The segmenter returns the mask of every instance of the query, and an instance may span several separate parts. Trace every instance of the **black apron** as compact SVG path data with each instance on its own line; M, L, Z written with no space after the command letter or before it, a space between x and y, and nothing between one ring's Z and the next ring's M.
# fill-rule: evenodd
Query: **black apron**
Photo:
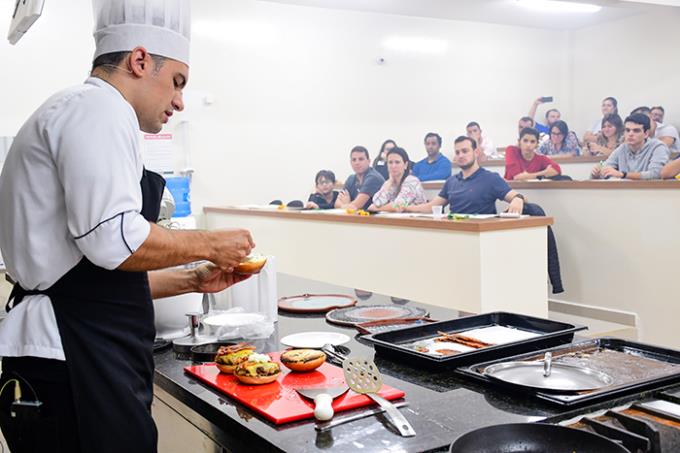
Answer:
M154 367L152 350L155 334L153 305L146 272L109 271L95 265L83 256L81 261L50 288L43 291L26 291L16 284L10 296L16 306L25 295L46 294L51 299L65 356L68 375L73 394L79 440L83 452L148 453L157 451L157 431L150 412L153 395L153 375ZM141 184L143 199L142 214L146 220L155 223L158 218L165 181L159 174L144 170Z

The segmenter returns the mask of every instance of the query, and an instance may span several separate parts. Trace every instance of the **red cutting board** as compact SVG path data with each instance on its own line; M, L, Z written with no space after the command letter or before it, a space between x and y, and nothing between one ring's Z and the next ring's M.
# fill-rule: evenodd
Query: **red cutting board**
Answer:
M184 367L185 371L205 383L243 404L277 424L286 423L313 417L313 402L302 397L294 389L300 387L335 387L345 384L343 370L338 367L325 363L315 371L305 373L291 372L282 366L282 372L277 381L268 384L258 385L243 385L232 375L220 373L215 364L207 364ZM332 406L338 412L374 404L369 397L349 391L334 400ZM400 398L404 396L404 392L384 384L378 394L389 400ZM279 362L280 353L270 353L269 356L275 361Z

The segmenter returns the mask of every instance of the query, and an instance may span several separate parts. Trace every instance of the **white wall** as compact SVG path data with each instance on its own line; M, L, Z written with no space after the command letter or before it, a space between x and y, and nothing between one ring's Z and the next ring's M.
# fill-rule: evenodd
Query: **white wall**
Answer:
M680 8L668 8L662 12L633 17L570 32L572 61L570 65L573 84L570 109L573 114L572 128L583 131L601 116L600 103L604 97L613 96L619 100L620 113L623 119L634 108L643 105L662 105L666 110L666 121L680 128L680 98L677 93L680 82L680 60L678 52L680 41Z
M14 0L0 0L0 136L14 136L23 123L37 107L58 90L82 82L88 75L94 50L92 35L93 23L91 1L85 0L71 0L67 2L53 1L46 1L42 17L15 47L7 43L6 36L15 2Z

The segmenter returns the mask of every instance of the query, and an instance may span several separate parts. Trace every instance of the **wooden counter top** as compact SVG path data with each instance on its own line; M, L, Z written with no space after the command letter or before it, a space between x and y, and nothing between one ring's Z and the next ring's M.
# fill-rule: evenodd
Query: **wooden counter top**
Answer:
M579 156L563 158L553 159L559 164L567 164L590 163L596 163L606 159L606 156L589 156ZM480 164L483 167L505 167L505 159L490 159L485 161ZM457 165L452 164L453 169L458 169ZM505 148L502 149L505 151Z
M254 209L248 209L229 207L204 207L204 213L218 213L238 215L269 217L290 220L313 220L325 222L351 223L412 228L426 228L430 229L472 232L482 232L528 228L553 225L553 217L529 217L518 219L505 219L497 218L474 220L470 219L454 221L446 219L438 220L423 218L392 218L385 216L364 216L340 214L330 214L315 212Z
M645 181L623 180L597 180L575 181L559 181L543 180L541 181L508 181L510 187L514 189L680 189L680 181L676 180L659 180ZM440 190L443 186L443 182L427 182L423 183L423 187L428 190Z

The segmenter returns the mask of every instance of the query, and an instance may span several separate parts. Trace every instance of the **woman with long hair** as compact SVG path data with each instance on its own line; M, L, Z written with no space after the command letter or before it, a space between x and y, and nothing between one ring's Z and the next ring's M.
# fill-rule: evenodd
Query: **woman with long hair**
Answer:
M425 204L427 200L422 186L418 178L410 174L409 162L410 162L407 152L403 148L395 147L387 152L386 158L388 173L388 178L379 191L374 195L372 205L368 207L368 211L401 212L405 206Z
M396 142L391 139L386 139L383 143L377 156L374 160L372 166L376 171L382 175L386 181L389 177L386 163L387 159L387 152L397 146Z
M597 138L597 134L601 131L602 121L607 115L616 114L618 115L618 102L616 98L612 97L607 97L602 100L601 109L602 114L602 118L594 123L586 132L583 138L583 140L586 145L591 142L595 142Z
M542 144L539 150L539 153L551 156L558 159L567 157L578 156L581 151L576 135L569 130L567 123L559 119L550 126L550 139Z
M614 113L606 115L602 120L601 130L596 136L596 142L588 142L587 145L590 154L595 155L609 156L623 141L623 122L620 116Z

